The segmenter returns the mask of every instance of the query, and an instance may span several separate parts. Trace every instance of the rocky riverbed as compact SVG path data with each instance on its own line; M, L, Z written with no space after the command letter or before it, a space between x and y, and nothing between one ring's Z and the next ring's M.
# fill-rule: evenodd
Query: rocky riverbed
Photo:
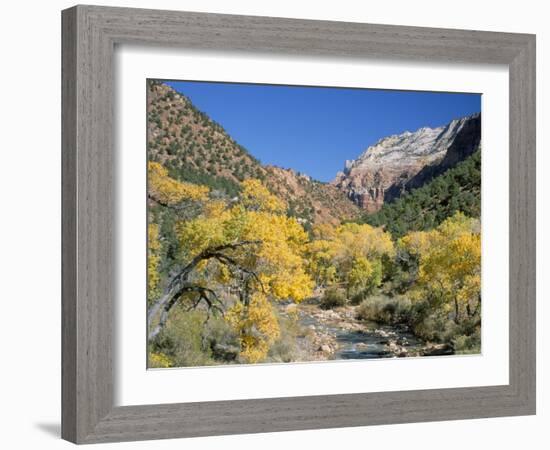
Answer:
M392 326L356 320L356 306L347 306L323 311L317 304L301 304L282 307L281 314L288 317L293 317L297 320L300 330L297 344L300 348L303 361L349 359L367 359L418 356L431 356L452 354L452 348L444 344L428 344L420 340L405 326L400 325Z

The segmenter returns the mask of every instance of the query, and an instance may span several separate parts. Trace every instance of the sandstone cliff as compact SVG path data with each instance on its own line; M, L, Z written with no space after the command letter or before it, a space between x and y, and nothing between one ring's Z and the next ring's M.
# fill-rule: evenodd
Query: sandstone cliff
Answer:
M436 128L421 128L414 132L406 132L384 138L368 148L355 160L346 162L344 171L338 173L332 184L342 191L355 203L368 212L374 212L380 209L384 203L390 202L406 191L419 187L472 154L480 146L481 130L481 118L479 113L474 115L455 120L444 126Z

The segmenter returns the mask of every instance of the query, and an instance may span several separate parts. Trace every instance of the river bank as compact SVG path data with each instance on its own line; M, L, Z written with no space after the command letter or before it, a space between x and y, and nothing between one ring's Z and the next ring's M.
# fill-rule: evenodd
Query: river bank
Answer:
M429 344L419 339L404 325L385 325L363 321L357 319L357 307L351 305L325 310L320 308L318 304L310 303L306 303L298 305L289 304L281 307L280 313L283 317L290 318L298 323L297 344L299 350L300 360L309 361L363 359L447 355L453 354L452 348L445 344Z

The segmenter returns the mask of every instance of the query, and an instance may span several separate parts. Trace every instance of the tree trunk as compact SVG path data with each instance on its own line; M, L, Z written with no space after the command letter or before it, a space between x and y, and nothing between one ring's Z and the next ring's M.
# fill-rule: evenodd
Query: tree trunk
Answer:
M166 288L162 297L149 308L147 315L147 326L150 327L154 320L160 312L160 317L157 326L148 332L148 340L151 341L161 332L166 323L169 311L177 302L183 293L191 291L196 292L199 296L195 306L203 300L207 303L209 308L214 308L212 300L207 297L210 295L217 301L217 295L210 289L195 285L189 283L189 277L192 272L200 262L214 258L222 264L234 267L240 271L259 280L256 273L240 265L231 257L224 253L224 251L237 249L244 246L260 244L262 241L243 241L235 243L222 245L206 249L196 256L176 275L171 279Z

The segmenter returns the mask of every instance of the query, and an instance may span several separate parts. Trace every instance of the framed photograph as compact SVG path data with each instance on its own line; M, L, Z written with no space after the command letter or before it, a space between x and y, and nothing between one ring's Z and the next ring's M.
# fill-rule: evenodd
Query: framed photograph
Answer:
M535 39L534 35L87 6L76 6L62 12L63 160L62 436L77 444L535 414Z

